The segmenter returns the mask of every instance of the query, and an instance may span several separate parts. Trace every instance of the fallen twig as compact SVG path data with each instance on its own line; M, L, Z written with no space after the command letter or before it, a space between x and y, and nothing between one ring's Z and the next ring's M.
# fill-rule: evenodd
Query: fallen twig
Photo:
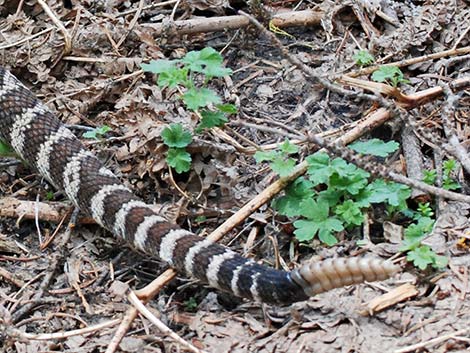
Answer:
M178 35L200 33L223 31L230 29L236 29L246 27L251 23L247 17L240 15L227 16L204 18L200 18L176 21L169 23L157 23L159 24L145 23L139 25L148 32L150 30L152 36L157 36L163 33L167 30L171 33L178 34ZM319 24L323 17L324 13L319 11L309 10L285 12L274 14L271 23L277 27L281 28L291 26L302 26Z
M459 330L452 333L446 334L427 341L422 342L402 348L394 351L394 353L403 353L416 351L422 348L435 345L461 335L467 334L470 330L470 328L464 328L466 329Z
M152 314L139 299L135 293L131 291L128 296L129 301L133 304L136 309L152 323L156 326L161 333L168 336L177 343L183 347L195 353L204 353L204 351L197 348L188 342L183 339L161 321Z
M36 216L36 205L38 202L37 213L37 218L41 221L56 223L60 223L65 217L70 214L71 206L63 202L55 202L51 201L47 202L41 202L24 200L20 200L14 197L2 197L0 200L0 217L6 217L18 219L20 221L24 219L29 220L34 220ZM92 219L88 217L82 217L77 222L81 224L95 224L96 222Z
M441 87L446 96L446 100L443 106L443 113L441 117L443 124L443 129L446 136L453 151L452 155L456 157L459 161L466 172L470 174L470 158L466 148L462 146L453 127L451 120L451 116L453 116L455 112L455 108L458 103L458 98L451 90L448 85L442 85Z
M62 331L54 333L33 334L24 332L20 330L10 327L6 329L8 336L15 338L19 341L38 340L43 341L47 341L57 339L62 339L74 336L87 334L101 330L105 328L111 327L117 325L121 320L117 319L112 320L95 325L75 330L67 331Z
M469 54L470 52L470 46L465 47L449 49L450 50L443 51L436 53L426 55L389 63L371 66L354 71L345 75L351 77L356 77L370 74L377 70L381 67L386 66L390 66L403 67L408 66L419 63L450 56L455 56Z
M385 84L350 77L346 75L341 77L338 81L344 84L368 90L377 94L381 94L395 98L397 103L404 108L410 109L423 104L437 97L442 95L444 91L443 87L439 86L434 87L418 92L407 95L401 92L398 88ZM470 86L470 76L468 77L464 77L451 81L449 85L450 88L456 91L462 90Z
M41 6L46 13L51 19L52 21L62 33L62 34L64 38L64 44L63 55L66 55L71 51L72 47L72 42L71 37L65 27L55 14L49 7L44 0L37 0L37 1Z

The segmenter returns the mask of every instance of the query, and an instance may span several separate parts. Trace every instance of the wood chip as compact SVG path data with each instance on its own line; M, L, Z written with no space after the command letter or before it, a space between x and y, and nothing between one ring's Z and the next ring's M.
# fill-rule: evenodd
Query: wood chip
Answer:
M419 293L418 289L412 284L407 283L394 289L387 293L375 298L369 302L366 306L366 310L362 311L361 314L366 315L372 315L382 310L392 306L398 303L406 300L415 296Z

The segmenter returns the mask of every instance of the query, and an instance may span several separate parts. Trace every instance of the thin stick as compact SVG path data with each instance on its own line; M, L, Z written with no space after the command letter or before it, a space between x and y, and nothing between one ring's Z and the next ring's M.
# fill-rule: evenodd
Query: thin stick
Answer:
M65 55L69 53L71 51L72 47L72 43L71 38L68 32L62 23L57 17L53 11L48 6L45 1L41 0L37 0L38 2L49 17L62 33L64 38L64 43L65 41L63 53Z
M458 98L451 90L447 85L442 84L442 88L447 97L447 98L443 107L441 117L443 125L443 129L446 136L452 149L453 149L452 153L459 161L466 172L470 174L470 158L466 148L461 144L459 140L456 132L451 121L451 116L454 116L456 107L458 103Z
M168 336L181 345L192 352L197 353L204 353L204 352L183 339L161 321L152 314L139 299L135 293L132 290L128 296L129 300L140 313L144 316L158 328L163 334Z
M371 66L355 71L351 72L345 75L352 77L355 77L363 75L367 75L377 70L381 67L388 66L395 66L400 67L409 66L418 63L424 62L449 56L455 56L462 55L470 53L470 46L459 48L458 49L454 48L448 50L422 56L394 62L378 65Z
M460 330L444 335L435 338L427 341L422 342L402 348L394 351L394 353L404 353L409 352L416 351L421 348L423 348L427 346L433 346L437 344L448 340L453 338L453 337L462 335L468 333L470 330L470 328L467 328Z
M137 12L134 16L130 23L128 28L127 28L126 32L116 44L117 48L119 48L125 40L129 34L135 26L136 25L142 11L144 3L144 0L140 0Z
M51 27L50 27L30 36L28 36L18 41L8 44L2 45L4 46L0 46L0 50L5 49L11 48L22 44L31 40L42 35L52 31L55 28Z
M120 321L119 319L115 319L106 322L80 329L75 330L58 332L54 333L32 334L24 332L20 330L11 328L7 328L7 332L10 337L16 337L20 338L24 340L34 340L45 341L58 339L62 339L74 336L90 333L101 330L105 328L111 327L117 325Z
M142 10L143 11L151 9L158 7L164 7L164 6L173 4L177 2L177 0L169 0L171 1L167 1L158 3L153 3L143 7ZM126 15L134 13L140 10L138 9L131 9L120 13L115 16L117 17L126 16Z
M120 324L118 328L115 332L113 336L106 349L105 353L115 353L117 350L119 345L124 337L128 331L130 326L135 318L136 318L138 314L138 310L134 307L130 307L126 312L124 319L120 320Z

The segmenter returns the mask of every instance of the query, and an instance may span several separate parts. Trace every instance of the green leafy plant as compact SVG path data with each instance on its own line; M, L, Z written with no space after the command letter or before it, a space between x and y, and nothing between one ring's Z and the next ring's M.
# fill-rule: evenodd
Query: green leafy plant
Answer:
M184 129L181 124L177 123L178 124L170 124L168 127L164 128L161 134L163 141L168 147L175 148L184 148L190 144L192 140L192 136L190 132Z
M191 155L184 149L192 142L192 136L190 132L184 129L181 124L173 124L163 129L161 136L165 145L169 146L167 153L166 160L169 166L175 169L177 173L189 171L191 164Z
M176 88L180 93L179 97L186 107L188 109L195 112L200 118L199 124L195 127L195 133L200 133L207 129L224 126L228 121L228 116L237 112L236 106L232 104L223 104L222 100L216 92L207 86L212 78L230 75L233 72L228 68L223 67L223 58L215 49L207 47L199 51L190 51L182 59L168 60L153 60L148 64L142 64L142 69L146 72L150 72L157 75L157 84L162 88L168 87L172 89ZM183 147L171 146L164 142L171 148L167 154L167 161L170 167L174 167L178 173L184 172L189 170L191 161L191 157L184 149L187 145Z
M452 177L452 173L458 169L458 165L454 159L450 159L443 162L443 183L442 187L447 190L455 190L460 188L460 184L453 179Z
M405 229L404 238L400 251L407 253L407 260L413 263L417 267L424 270L430 265L435 268L441 268L446 266L448 261L446 257L437 255L428 245L421 244L422 242L431 231L435 221L431 218L426 216L419 216L416 223L412 224Z
M46 200L51 201L54 199L54 192L52 191L47 191L46 195L45 196Z
M184 305L186 309L186 311L193 312L197 309L198 305L198 304L195 298L194 297L190 297L189 299L184 302Z
M370 184L366 187L367 201L370 203L385 203L390 206L389 211L390 213L396 211L403 211L407 209L407 205L406 200L410 197L411 193L410 188L402 184L397 183L383 180L384 179L376 179Z
M373 203L385 203L389 208L390 212L403 210L407 208L406 201L410 195L410 189L403 185L379 179L371 182L369 173L340 158L331 159L326 153L319 152L307 157L306 160L309 166L306 176L298 178L284 190L284 195L273 200L273 207L281 214L296 219L293 223L295 229L294 233L299 241L309 241L317 237L324 243L332 245L338 241L333 233L361 225L364 219L364 214ZM298 152L298 148L285 141L277 151L257 152L255 157L258 162L268 161L272 170L281 176L289 174L295 166L295 160L290 156ZM376 150L379 144L375 141L370 148ZM390 151L397 148L385 144Z
M148 64L141 64L144 71L157 74L157 84L162 88L181 88L185 91L179 96L189 110L198 112L202 117L201 121L198 127L201 129L210 128L217 126L221 126L228 121L226 115L237 113L236 107L232 104L221 104L222 100L215 91L206 86L212 78L226 76L232 73L231 69L223 67L223 58L214 48L207 47L199 51L189 51L182 59L168 60L153 60ZM203 79L202 87L198 87L196 83L198 77Z
M273 171L282 177L288 175L292 170L295 166L296 160L288 156L298 152L298 147L292 144L286 139L277 151L257 151L254 156L255 160L259 163L265 161L269 161L270 166Z
M368 66L374 63L375 59L373 55L371 54L366 50L359 50L353 57L357 65L362 67L364 66Z
M109 126L105 125L102 125L104 126L94 128L91 130L84 133L83 134L82 136L85 138L90 139L94 139L98 140L98 139L103 137L106 133L112 130Z
M392 86L397 87L401 83L409 83L409 81L405 79L403 73L398 67L394 66L382 66L372 74L372 79L377 82L386 82L391 84Z
M299 206L299 212L301 216L305 217L305 219L298 220L293 223L296 228L294 233L299 241L307 241L312 239L317 233L320 240L327 245L333 245L338 241L333 234L334 231L338 232L344 229L343 223L341 220L330 215L330 207L327 200L319 199L317 201L310 199L306 199Z
M422 180L427 184L432 185L433 185L436 183L437 177L437 171L435 170L424 170L423 173L424 175Z
M389 214L400 212L411 215L414 222L406 228L403 242L400 250L406 253L407 259L422 270L430 266L438 268L447 265L447 258L437 255L429 246L421 243L432 229L434 222L432 218L434 212L429 203L419 204L417 211L408 210L407 201L411 194L410 187L381 179L371 181L369 173L339 158L331 159L326 153L318 152L306 158L309 166L306 176L297 179L285 188L284 195L274 200L272 206L281 214L294 219L293 224L295 228L294 233L297 239L302 242L310 241L316 237L325 244L332 245L338 242L334 233L362 225L365 212L375 204L385 204ZM285 141L277 151L257 152L255 157L258 162L268 161L273 171L280 175L287 175L294 167L294 160L289 156L299 151L297 147ZM355 144L353 148L361 153L384 156L395 151L399 146L395 143L384 143L378 139ZM449 163L444 170L453 171L455 166Z
M426 217L430 218L434 216L434 211L430 205L430 203L428 202L426 203L419 203L417 210L418 213L416 218L425 217Z
M454 159L450 159L443 162L442 188L449 190L455 190L461 187L459 183L454 179L452 177L452 173L458 169L458 165ZM435 185L437 180L437 170L429 170L431 171L424 170L423 182L424 182L430 185Z
M203 215L202 215L195 217L194 221L196 222L194 223L201 223L206 221L207 219L207 217Z

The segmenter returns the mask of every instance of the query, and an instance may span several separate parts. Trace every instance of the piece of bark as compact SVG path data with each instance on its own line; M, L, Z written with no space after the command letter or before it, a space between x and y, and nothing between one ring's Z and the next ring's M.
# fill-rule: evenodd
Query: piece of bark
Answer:
M0 199L0 217L5 217L32 220L36 218L36 213L39 220L55 223L59 223L70 211L71 207L70 205L62 202L41 202L22 200L12 197L4 197ZM93 224L96 222L90 218L82 217L78 220L80 224Z
M367 314L371 315L394 305L398 303L406 300L419 294L418 289L413 285L409 283L406 283L380 296L375 298L366 304L366 309L360 313L367 316Z
M403 152L406 163L406 172L409 178L417 180L422 181L424 176L423 171L424 167L423 156L419 144L419 142L411 126L406 126L403 130L401 135ZM419 202L426 202L426 193L420 190L414 188L413 190L412 188L411 199L419 199Z

